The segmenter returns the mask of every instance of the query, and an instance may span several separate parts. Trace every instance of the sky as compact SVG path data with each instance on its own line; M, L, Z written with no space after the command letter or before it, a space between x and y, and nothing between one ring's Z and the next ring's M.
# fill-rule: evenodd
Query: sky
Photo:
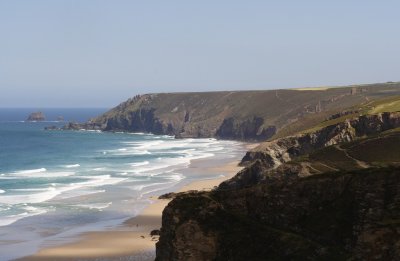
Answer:
M400 81L400 15L400 1L353 0L319 1L216 0L187 1L167 0L0 0L0 107L111 107L139 93L267 89L320 86L330 86L393 81Z

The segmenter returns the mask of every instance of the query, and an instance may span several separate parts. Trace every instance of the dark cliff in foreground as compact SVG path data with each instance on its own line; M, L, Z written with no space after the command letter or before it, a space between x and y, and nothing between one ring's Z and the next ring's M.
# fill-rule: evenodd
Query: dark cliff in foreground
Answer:
M139 95L124 102L113 109L85 124L69 124L66 129L94 129L108 131L146 132L157 134L173 135L177 137L213 137L225 139L263 141L281 135L293 134L307 129L331 115L342 115L344 109L356 105L369 103L374 100L400 93L400 83L388 83L371 85L313 90L280 90L258 91L209 92L195 93L167 93ZM354 108L353 113L358 111Z
M290 181L277 181L241 189L194 194L178 197L169 204L163 213L163 221L160 240L157 244L157 260L337 260L400 260L400 168L385 168L350 172L323 174Z
M400 260L400 113L383 113L353 118L307 133L288 137L265 143L247 154L242 162L247 166L233 178L221 184L216 190L209 192L188 193L177 197L164 209L160 240L157 244L157 261L168 260Z

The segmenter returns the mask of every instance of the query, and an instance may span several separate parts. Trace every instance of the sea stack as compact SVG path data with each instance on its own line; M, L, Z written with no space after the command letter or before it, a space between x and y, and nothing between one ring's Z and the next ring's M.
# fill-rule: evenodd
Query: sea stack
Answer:
M46 120L45 115L41 112L33 112L35 113L31 113L28 117L26 121L44 121Z

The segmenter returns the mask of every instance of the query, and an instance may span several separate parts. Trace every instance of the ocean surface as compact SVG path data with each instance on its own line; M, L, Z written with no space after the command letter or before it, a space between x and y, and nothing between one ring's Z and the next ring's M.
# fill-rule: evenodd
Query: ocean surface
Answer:
M48 122L24 122L28 115L35 110L29 109L0 109L0 260L7 260L34 253L40 247L62 243L82 232L115 226L128 218L136 215L151 202L149 197L171 191L187 183L200 179L219 177L221 173L216 173L206 176L200 171L185 171L193 159L207 159L211 162L231 161L240 158L244 151L244 145L239 142L210 139L175 139L169 136L162 136L140 133L113 133L90 131L45 131L43 127L52 125L63 126L65 122L56 122L57 116L63 116L65 120L83 122L105 111L107 109L52 109L42 110L47 117Z

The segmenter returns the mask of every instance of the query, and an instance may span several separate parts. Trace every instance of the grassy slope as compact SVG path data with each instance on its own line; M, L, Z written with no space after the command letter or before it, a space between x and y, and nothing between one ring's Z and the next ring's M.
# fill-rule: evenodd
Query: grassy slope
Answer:
M400 164L400 131L398 130L380 135L372 138L364 139L359 141L355 144L351 143L343 146L348 152L350 156L358 159L362 161L369 162L369 164L378 166L383 165L395 163Z
M372 97L375 99L370 99L366 102L355 105L346 109L349 111L355 111L355 112L335 119L329 120L324 120L312 127L302 132L312 132L330 125L333 125L351 118L356 117L362 115L371 115L384 112L393 112L400 111L400 95L393 90L382 89L380 94L390 94L389 98L385 96L377 93ZM313 119L315 123L318 119Z
M340 171L357 169L361 169L367 167L385 167L393 165L400 165L400 129L395 129L373 136L364 138L348 143L330 146L316 151L308 155L303 156L293 161L293 163L307 163L315 173L321 173L329 171Z

